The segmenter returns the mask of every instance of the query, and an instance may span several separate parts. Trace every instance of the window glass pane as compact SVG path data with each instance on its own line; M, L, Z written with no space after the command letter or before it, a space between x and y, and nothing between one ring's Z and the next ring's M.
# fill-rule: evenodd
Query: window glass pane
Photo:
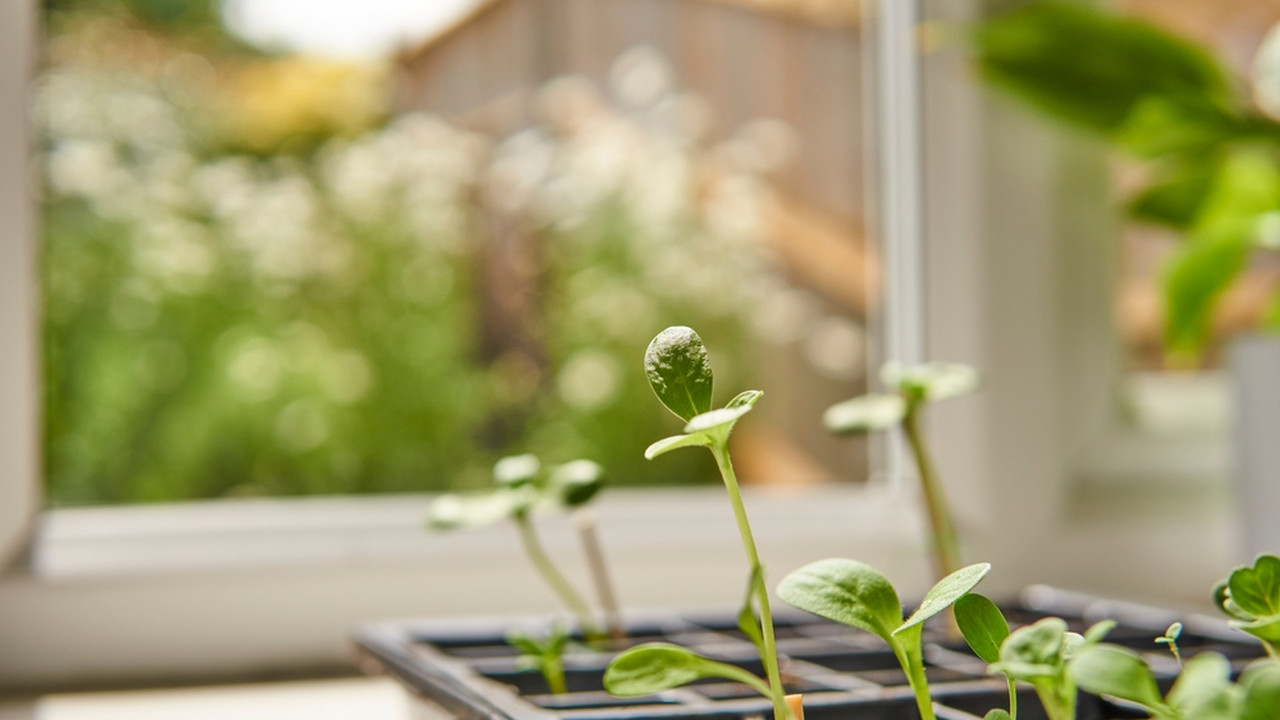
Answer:
M640 362L648 339L668 324L693 325L712 349L721 403L750 386L767 396L736 434L739 469L746 483L792 484L866 478L865 441L830 439L820 426L823 408L865 389L869 309L875 307L876 256L864 233L865 45L861 19L844 4L691 0L458 0L452 3L368 1L317 13L308 3L272 0L201 2L45 0L43 65L33 99L41 149L45 466L50 503L64 505L334 493L409 492L484 485L496 457L534 451L550 463L592 457L620 484L680 484L716 481L706 453L682 452L646 463L643 448L681 426L653 399Z

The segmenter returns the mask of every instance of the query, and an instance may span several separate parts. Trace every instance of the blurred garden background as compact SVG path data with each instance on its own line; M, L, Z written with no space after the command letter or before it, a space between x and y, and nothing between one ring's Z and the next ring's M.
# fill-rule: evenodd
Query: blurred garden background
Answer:
M786 99L767 87L728 89L709 99L682 86L693 78L662 34L616 36L557 62L527 63L505 36L536 44L542 24L529 3L483 3L425 25L415 41L297 51L245 2L50 0L44 4L42 62L32 101L43 161L40 175L45 467L49 503L73 505L255 496L423 491L483 485L497 456L531 450L553 462L592 457L620 484L679 484L714 480L713 468L698 453L651 465L640 457L646 444L679 428L651 396L639 363L648 338L670 323L696 326L712 348L723 395L751 385L766 390L771 417L756 428L744 474L756 482L804 482L866 475L865 447L825 438L817 423L821 408L864 387L870 251L861 234L860 159L831 157L803 123L826 123L848 148L861 142L859 123L839 124L840 112L806 113L813 99L861 113L856 82L832 98L819 83ZM860 53L843 14L782 14L757 17L755 31L813 32L827 35L827 83L857 74ZM702 23L742 31L741 8L713 6ZM510 63L488 62L488 76L455 58L494 52L505 45ZM792 105L797 125L767 110ZM814 175L814 160L842 166Z

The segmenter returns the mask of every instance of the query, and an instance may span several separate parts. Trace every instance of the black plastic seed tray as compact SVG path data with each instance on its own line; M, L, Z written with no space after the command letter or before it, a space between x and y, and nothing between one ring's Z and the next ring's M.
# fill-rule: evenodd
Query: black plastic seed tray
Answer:
M463 720L750 720L771 718L771 704L752 690L738 683L708 680L644 698L615 698L603 690L602 675L614 653L597 651L576 643L565 656L566 695L551 695L540 673L520 667L516 651L503 640L512 623L495 621L408 621L372 625L361 631L356 640L364 655L418 694ZM919 720L914 699L895 658L881 640L868 633L805 614L784 612L774 618L784 681L790 691L804 693L806 720ZM1177 674L1177 665L1154 639L1175 619L1185 623L1180 645L1187 657L1206 650L1221 652L1242 665L1262 654L1258 645L1214 619L1178 617L1164 611L1043 588L1031 588L1018 601L1002 606L1011 623L1021 626L1049 616L1063 617L1077 632L1104 618L1119 622L1107 639L1143 651L1160 679L1167 686ZM1004 679L992 678L964 644L936 628L926 630L926 670L940 720L971 720L1008 703ZM708 656L763 674L756 649L737 629L733 613L669 615L635 619L628 624L629 645L658 641L681 644ZM1077 720L1110 720L1132 716L1124 707L1082 694ZM1038 701L1028 687L1020 689L1019 717L1028 720L1044 718ZM525 622L517 626L536 633L550 624Z

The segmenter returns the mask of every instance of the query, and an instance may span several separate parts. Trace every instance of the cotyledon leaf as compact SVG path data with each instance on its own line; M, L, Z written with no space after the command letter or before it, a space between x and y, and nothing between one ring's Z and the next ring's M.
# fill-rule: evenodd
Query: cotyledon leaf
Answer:
M610 663L602 679L605 689L612 694L624 697L643 696L678 687L700 679L712 677L728 679L746 684L767 696L771 695L769 687L760 678L741 668L703 657L684 647L665 643L647 643L622 652Z
M894 631L896 634L912 626L919 624L943 611L972 589L984 578L991 568L990 563L978 563L960 569L943 578L928 591L916 611Z
M872 632L891 644L893 631L901 624L902 610L897 594L888 579L869 565L850 559L832 558L814 562L797 569L783 578L777 589L778 595L786 602L797 608L831 620Z
M997 663L999 659L1001 646L1010 633L1009 625L1000 610L991 600L979 594L969 593L957 600L954 609L956 621L963 636L970 647L978 657L988 664Z
M646 350L644 361L645 372L652 388L662 403L673 413L687 422L695 417L712 409L713 373L709 357L701 338L690 327L674 326L664 330L653 339Z

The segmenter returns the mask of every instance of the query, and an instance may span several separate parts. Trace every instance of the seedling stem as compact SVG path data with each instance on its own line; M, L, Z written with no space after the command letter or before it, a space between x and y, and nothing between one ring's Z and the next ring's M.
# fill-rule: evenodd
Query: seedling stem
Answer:
M588 605L556 567L543 547L527 514L519 513L515 518L523 546L531 562L564 603L575 616L588 642L596 643L603 639L604 635L595 623Z
M919 477L929 518L934 549L934 565L938 577L944 577L961 568L960 562L959 543L949 508L935 468L919 428L917 411L921 405L920 400L908 400L907 409L902 421L902 426L918 469Z
M779 720L783 720L790 717L786 694L782 684L777 656L775 636L768 593L760 561L734 469L728 452L727 437L719 436L710 448L721 474L731 501L742 543L750 564L759 610L764 649L761 655L770 687L775 716Z

